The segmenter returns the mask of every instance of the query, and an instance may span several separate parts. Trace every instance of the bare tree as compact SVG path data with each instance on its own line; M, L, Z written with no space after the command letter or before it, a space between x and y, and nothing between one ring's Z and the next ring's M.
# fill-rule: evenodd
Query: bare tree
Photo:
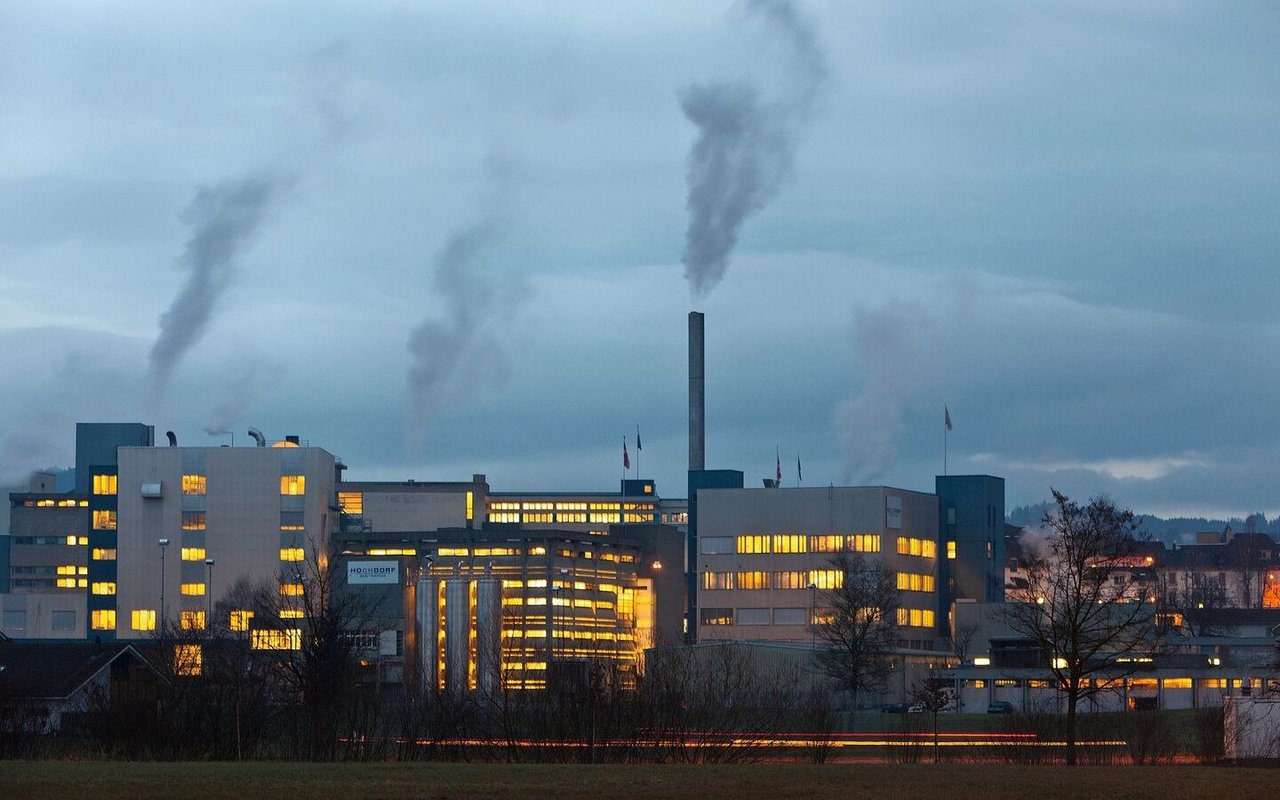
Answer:
M948 642L951 653L960 665L967 661L974 638L980 629L980 625L975 623L956 625Z
M924 711L932 716L934 763L939 763L939 740L938 717L939 713L951 709L956 701L951 680L941 677L932 670L927 679L914 685L909 693L911 701L923 707Z
M859 693L880 689L892 668L890 657L896 642L899 597L894 574L877 561L858 553L841 552L830 561L839 575L839 585L827 591L812 623L815 637L823 644L818 653L820 666L838 689L849 693L851 706L856 710Z
M1118 680L1138 669L1138 658L1150 655L1158 644L1158 633L1146 585L1126 578L1140 556L1141 537L1132 511L1118 509L1110 499L1096 498L1082 506L1053 489L1054 504L1043 518L1049 552L1042 561L1028 566L1028 600L1007 603L1002 612L1011 628L1038 643L1067 701L1067 764L1076 764L1077 710L1080 701L1112 688Z

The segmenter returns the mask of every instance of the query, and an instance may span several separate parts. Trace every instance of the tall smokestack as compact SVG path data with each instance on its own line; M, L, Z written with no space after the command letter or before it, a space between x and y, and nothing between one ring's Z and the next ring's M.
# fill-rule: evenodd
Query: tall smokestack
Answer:
M688 467L689 471L700 471L705 469L705 433L704 429L705 407L704 340L704 315L699 312L690 312L688 318L689 392L689 450Z

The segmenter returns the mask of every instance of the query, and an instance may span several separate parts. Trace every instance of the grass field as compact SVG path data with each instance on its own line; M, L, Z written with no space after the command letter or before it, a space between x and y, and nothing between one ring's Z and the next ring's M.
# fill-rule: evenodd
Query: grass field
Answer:
M96 762L0 762L0 797L33 800L40 798L115 800L154 798L217 798L287 800L364 800L374 798L422 798L426 800L573 800L604 797L643 800L752 800L840 798L907 800L1013 798L1097 798L1101 800L1181 800L1185 798L1258 798L1274 796L1280 772L1269 769L1191 766L1133 767L1029 767L994 765L801 765L689 766L681 765L591 766L432 764L162 763Z

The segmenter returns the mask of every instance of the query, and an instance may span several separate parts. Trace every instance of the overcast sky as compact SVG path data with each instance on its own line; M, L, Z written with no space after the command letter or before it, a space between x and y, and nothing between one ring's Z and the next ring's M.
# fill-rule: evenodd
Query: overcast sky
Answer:
M949 471L1004 475L1009 506L1046 499L1050 486L1162 515L1279 512L1280 334L1276 255L1280 250L1280 6L1272 2L916 3L813 0L803 3L416 2L181 4L0 2L0 478L72 461L75 421L143 421L176 431L182 444L246 443L249 424L277 437L291 432L342 457L353 479L458 480L483 471L496 491L617 489L623 435L643 434L640 468L666 496L684 496L687 311L707 312L707 467L743 469L751 486L773 473L778 448L785 485L795 485L798 454L806 485L883 483L930 492L943 460L943 403L950 406ZM729 186L701 187L740 203L720 277L694 296L685 272L691 154L712 125L693 106L720 91L745 103L748 136L728 142Z

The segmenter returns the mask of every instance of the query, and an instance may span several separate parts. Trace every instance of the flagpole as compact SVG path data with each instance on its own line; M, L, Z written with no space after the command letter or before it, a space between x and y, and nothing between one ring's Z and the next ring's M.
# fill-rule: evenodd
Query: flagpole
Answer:
M948 439L949 427L947 423L949 422L949 410L944 403L944 468L943 473L944 477L948 475Z
M638 479L640 472L641 444L640 434L638 425L636 426L637 440L636 469L636 476Z

